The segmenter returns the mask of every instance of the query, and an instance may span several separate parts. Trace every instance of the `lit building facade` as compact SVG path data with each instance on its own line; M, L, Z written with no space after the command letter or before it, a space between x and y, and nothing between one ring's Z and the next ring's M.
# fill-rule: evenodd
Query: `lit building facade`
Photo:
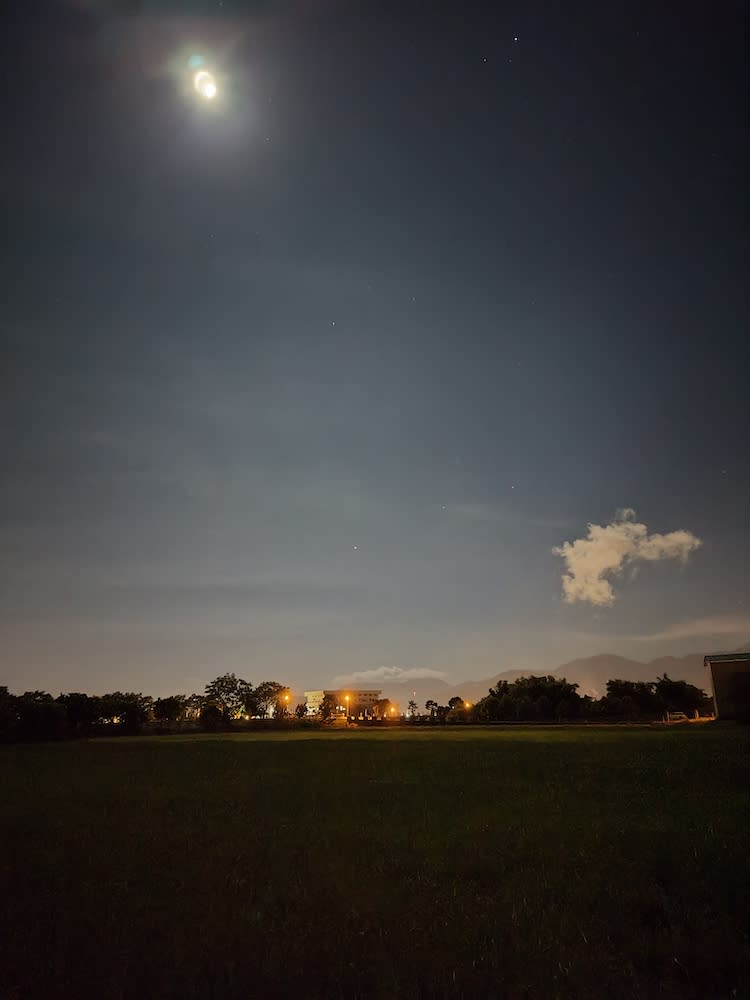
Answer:
M381 689L323 689L325 690L304 691L308 715L317 715L325 697L330 696L334 702L334 711L341 716L362 714L373 715L374 705L381 697Z

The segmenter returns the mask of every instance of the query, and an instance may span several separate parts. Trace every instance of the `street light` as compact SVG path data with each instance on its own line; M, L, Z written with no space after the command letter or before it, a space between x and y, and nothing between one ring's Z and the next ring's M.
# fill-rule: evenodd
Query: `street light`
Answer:
M347 725L349 721L349 706L350 696L346 694L345 698L346 706L346 713Z

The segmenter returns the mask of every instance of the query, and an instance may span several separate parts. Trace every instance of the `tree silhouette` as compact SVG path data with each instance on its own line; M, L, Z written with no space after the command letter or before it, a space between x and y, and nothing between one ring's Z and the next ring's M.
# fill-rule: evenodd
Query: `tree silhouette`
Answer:
M336 702L334 696L327 693L322 700L319 707L318 714L321 720L325 722L329 721L332 717L336 708Z
M254 698L259 714L264 717L267 715L271 707L287 689L284 685L274 681L264 681L257 685L254 691Z
M163 698L158 698L154 701L152 710L155 718L160 722L170 723L178 721L183 716L185 705L185 697L182 695L176 695Z
M236 718L246 711L246 706L252 695L252 685L233 673L227 673L216 678L205 686L205 700L217 706L227 719Z

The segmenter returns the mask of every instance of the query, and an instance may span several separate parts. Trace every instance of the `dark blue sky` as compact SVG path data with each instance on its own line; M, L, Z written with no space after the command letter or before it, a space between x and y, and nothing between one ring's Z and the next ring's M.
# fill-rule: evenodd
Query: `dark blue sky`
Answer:
M5 51L3 203L1 598L4 679L13 689L189 691L223 670L305 686L384 666L443 673L451 679L485 676L507 667L553 667L567 658L607 650L637 657L734 646L750 637L747 508L750 489L744 155L742 5L666 4L461 4L445 14L418 3L131 3L19 4L1 15ZM188 58L197 52L217 74L220 93L210 106L192 91ZM589 523L610 527L575 548L567 564L552 548L587 537ZM566 568L576 579L574 599L563 599ZM592 599L603 582L611 598Z

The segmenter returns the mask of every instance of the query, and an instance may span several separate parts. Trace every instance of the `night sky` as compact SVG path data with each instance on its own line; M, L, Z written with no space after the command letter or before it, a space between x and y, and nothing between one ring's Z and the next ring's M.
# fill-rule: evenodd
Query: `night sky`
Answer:
M0 557L1 677L12 689L193 691L220 672L320 687L339 675L398 667L405 678L433 671L454 680L487 676L505 668L551 668L572 657L607 651L640 658L737 646L750 638L748 498L750 493L743 78L741 3L453 4L394 2L207 3L93 2L3 3L2 303ZM215 74L219 93L209 102L192 87L191 55Z

